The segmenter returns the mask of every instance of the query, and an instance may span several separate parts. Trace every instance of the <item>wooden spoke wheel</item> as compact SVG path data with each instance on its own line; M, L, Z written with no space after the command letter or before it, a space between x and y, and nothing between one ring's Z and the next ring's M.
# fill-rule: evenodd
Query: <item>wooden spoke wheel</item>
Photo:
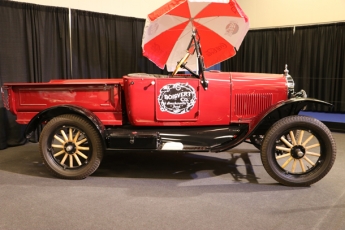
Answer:
M51 120L44 128L40 137L40 153L47 167L57 176L61 178L72 179L82 179L93 173L98 167L101 161L103 154L103 148L99 133L87 120L75 115L62 115Z
M328 128L322 123L314 118L303 116L291 116L282 119L275 123L267 132L264 138L261 149L261 157L266 171L275 179L282 184L290 186L307 186L318 181L326 175L333 165L336 155L336 149L335 142Z

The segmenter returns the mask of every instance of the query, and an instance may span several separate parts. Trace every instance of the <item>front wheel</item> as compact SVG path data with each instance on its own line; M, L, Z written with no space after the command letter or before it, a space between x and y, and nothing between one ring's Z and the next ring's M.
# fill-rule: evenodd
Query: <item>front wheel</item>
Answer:
M40 136L40 152L46 166L58 177L66 179L84 179L95 171L100 164L103 154L103 147L99 133L86 119L76 115L68 114L53 118L44 128Z
M263 165L269 175L280 183L289 186L308 186L320 180L329 172L333 165L336 157L336 147L335 142L329 129L321 122L311 117L301 116L290 116L282 119L275 123L267 132L263 140L261 151L261 156Z

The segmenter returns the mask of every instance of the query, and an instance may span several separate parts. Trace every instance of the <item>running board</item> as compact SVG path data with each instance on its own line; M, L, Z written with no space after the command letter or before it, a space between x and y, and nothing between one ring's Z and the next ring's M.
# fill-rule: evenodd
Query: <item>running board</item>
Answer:
M180 142L173 142L171 141L163 143L162 144L160 136L158 132L150 132L152 133L144 132L108 132L106 137L107 143L107 151L116 152L209 152L209 147L191 146L185 146Z
M233 125L234 126L190 127L137 127L129 126L125 128L109 128L104 131L105 139L106 150L123 151L162 151L185 152L207 152L215 146L221 146L236 139L238 135L242 132L241 126Z

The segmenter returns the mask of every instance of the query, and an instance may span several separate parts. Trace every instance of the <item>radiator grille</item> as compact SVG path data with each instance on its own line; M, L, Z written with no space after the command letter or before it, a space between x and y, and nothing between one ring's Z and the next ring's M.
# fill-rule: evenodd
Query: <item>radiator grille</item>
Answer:
M262 94L237 94L235 97L235 114L238 115L244 116L249 115L256 115L260 113L264 110L271 106L272 102L272 94L270 93L266 93Z

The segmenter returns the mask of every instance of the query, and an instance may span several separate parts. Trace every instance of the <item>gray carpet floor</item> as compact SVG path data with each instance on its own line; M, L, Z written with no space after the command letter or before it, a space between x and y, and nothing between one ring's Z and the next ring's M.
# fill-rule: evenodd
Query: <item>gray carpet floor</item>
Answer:
M75 181L57 179L52 176L42 163L37 144L27 144L23 146L10 148L0 151L0 229L151 229L190 229L204 230L215 229L219 230L240 229L345 229L345 133L333 133L337 144L337 159L330 173L320 181L310 187L296 188L283 186L275 182L265 171L261 163L259 151L249 144L242 144L231 151L214 154L207 153L193 154L110 154L105 157L99 169L91 176L83 180Z

